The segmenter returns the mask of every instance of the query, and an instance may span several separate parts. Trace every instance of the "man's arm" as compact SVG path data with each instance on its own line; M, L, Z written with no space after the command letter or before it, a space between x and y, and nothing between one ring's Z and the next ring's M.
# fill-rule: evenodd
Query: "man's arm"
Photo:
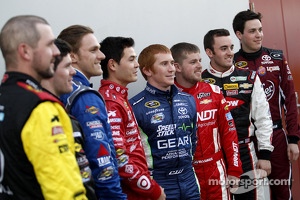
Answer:
M64 109L57 103L48 101L39 104L32 112L22 131L21 135L25 153L32 164L38 181L40 184L45 199L87 199L85 196L85 190L82 183L78 166L75 158L74 151L75 151L73 133L70 120Z
M280 69L281 82L280 83L280 90L284 94L280 96L284 99L284 104L286 125L288 141L288 147L287 152L289 160L292 161L297 160L299 156L299 150L298 143L300 136L300 132L298 122L298 118L296 97L295 92L293 78L286 59L283 55L282 61L282 65Z
M163 191L156 181L151 178L148 170L144 152L139 139L140 135L138 127L134 117L133 113L127 111L118 103L114 101L110 100L106 100L106 106L108 110L110 120L113 134L115 148L117 153L118 167L120 176L125 184L134 192L140 196L144 196L144 198L157 199L164 194ZM128 138L125 136L127 135L131 136ZM148 183L144 185L140 183Z
M95 183L95 191L98 198L105 199L119 198L120 199L126 199L126 195L122 191L120 183L120 179L117 167L116 154L112 138L112 135L106 109L104 103L100 97L93 92L84 92L79 95L73 104L70 112L80 123L83 129L85 137L85 151L90 164L90 166Z
M258 76L256 76L255 80L252 94L251 99L251 116L254 120L254 124L257 129L255 133L258 142L258 152L259 150L258 158L259 160L257 164L257 168L264 170L269 174L271 173L270 155L274 148L271 143L273 128L273 123L271 117L269 105L260 80Z

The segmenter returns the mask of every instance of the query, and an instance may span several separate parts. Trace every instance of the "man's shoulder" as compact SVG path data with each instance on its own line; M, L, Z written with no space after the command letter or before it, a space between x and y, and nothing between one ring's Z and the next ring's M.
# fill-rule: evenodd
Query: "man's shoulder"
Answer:
M34 101L40 102L45 101L49 101L61 103L58 99L51 94L45 91L38 89L36 89L27 84L23 82L17 82L17 88L21 88L20 92L23 93L22 98L22 100L27 99L30 97L31 102L32 101L36 100ZM26 96L28 97L23 99L23 97L26 97Z
M75 81L73 84L73 90L71 93L61 96L61 98L64 103L67 110L70 110L73 104L82 103L82 101L87 102L95 101L99 101L104 102L104 100L100 93L92 88L88 86L84 85L80 82Z
M145 91L144 90L140 92L131 98L130 97L129 101L132 106L134 106L138 104L146 99L145 95Z
M267 54L269 56L273 59L277 60L281 60L283 57L283 51L279 49L274 49L266 47L262 47L263 54ZM270 58L266 57L265 60L266 58L266 60Z

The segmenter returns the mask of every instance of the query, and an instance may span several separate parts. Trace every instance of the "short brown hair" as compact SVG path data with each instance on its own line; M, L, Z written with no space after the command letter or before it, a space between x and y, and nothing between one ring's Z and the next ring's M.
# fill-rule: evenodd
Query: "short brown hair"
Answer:
M93 34L94 32L92 29L86 26L80 25L73 25L71 26L70 26L61 31L58 37L58 38L63 40L70 44L72 47L72 52L77 53L81 44L81 41L84 36L91 33Z

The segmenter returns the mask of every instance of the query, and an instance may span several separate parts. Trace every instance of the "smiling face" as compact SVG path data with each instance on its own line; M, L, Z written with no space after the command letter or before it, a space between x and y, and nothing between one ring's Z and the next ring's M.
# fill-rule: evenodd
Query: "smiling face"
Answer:
M179 63L175 63L176 69L176 80L180 80L180 84L183 86L188 88L191 87L199 81L201 80L201 75L202 69L200 52L195 52L191 53L186 53L185 55L185 59L183 59L181 64Z
M67 54L67 55L63 57L62 61L59 63L55 72L52 80L53 90L57 96L62 96L60 95L72 92L73 88L72 83L72 78L76 73L75 69L72 67L71 63L71 59L70 54Z
M152 70L151 69L147 70L143 69L143 71L147 76L147 81L153 86L163 91L165 91L170 90L170 86L174 84L175 71L174 60L172 56L171 52L169 53L159 53L154 56L155 57L155 61L153 65Z
M216 37L215 35L214 39L213 50L207 48L206 50L206 54L209 56L211 62L211 66L218 71L223 72L227 71L233 64L233 58L234 54L233 49L234 45L233 44L230 36L222 36Z
M257 19L252 19L254 20L249 20L245 22L245 25L244 32L242 33L238 31L237 32L236 34L240 41L242 45L242 49L246 52L248 53L252 53L257 51L261 48L262 44L263 36L262 26L261 22Z
M101 61L105 58L105 55L99 50L100 46L94 34L90 33L83 36L83 37L80 44L81 44L79 48L78 53L72 53L72 63L74 67L78 69L89 79L93 76L101 76L103 72L100 65Z
M137 75L139 65L136 59L137 57L133 47L128 47L123 49L123 55L119 63L119 65L117 62L113 61L114 63L112 67L113 68L115 68L113 76L115 77L111 77L115 82L126 87L129 83L137 81L137 79L138 73Z

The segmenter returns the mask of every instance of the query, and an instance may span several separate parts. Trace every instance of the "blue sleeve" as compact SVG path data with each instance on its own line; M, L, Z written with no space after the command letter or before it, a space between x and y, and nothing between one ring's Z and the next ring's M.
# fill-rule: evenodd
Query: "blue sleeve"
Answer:
M86 92L79 95L73 104L70 113L75 116L80 123L83 129L85 137L85 149L86 155L89 161L95 183L95 191L98 198L102 200L115 199L126 199L126 195L122 191L118 172L116 156L112 135L105 105L101 98L92 92Z
M191 136L192 144L192 155L194 155L196 148L198 138L197 137L197 113L196 104L193 96L192 98L192 105L193 103L192 107L193 109L191 110L195 111L193 117L193 131Z

